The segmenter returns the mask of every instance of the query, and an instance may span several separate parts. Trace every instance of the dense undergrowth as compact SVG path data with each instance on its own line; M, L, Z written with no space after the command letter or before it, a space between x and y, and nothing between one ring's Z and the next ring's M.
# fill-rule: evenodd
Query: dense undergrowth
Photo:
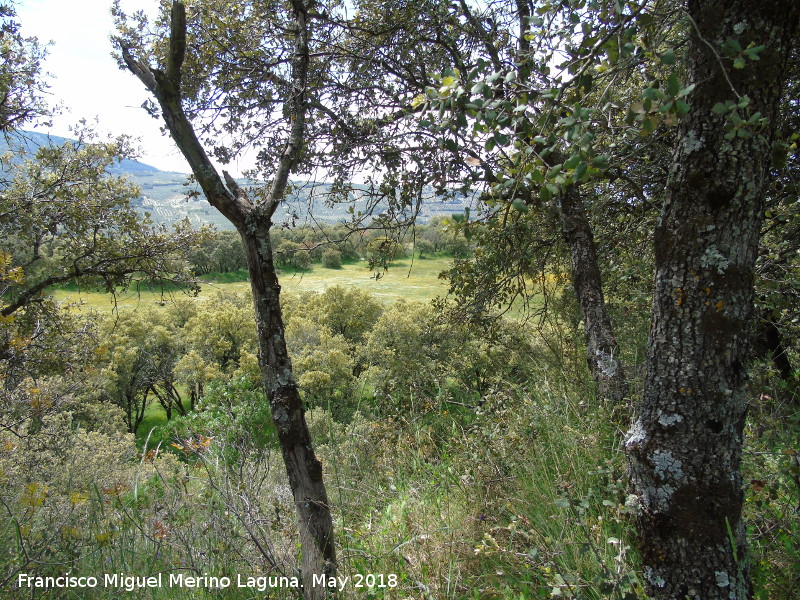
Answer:
M340 290L286 299L287 333L308 405L307 417L324 469L335 520L340 576L350 578L338 597L431 600L560 598L644 598L638 572L622 445L627 411L595 401L581 350L579 325L568 302L559 308L562 319L539 326L515 320L477 327L447 321L429 305L401 301L388 306ZM292 500L267 406L257 385L248 332L242 332L235 358L228 348L211 348L204 356L208 375L194 409L155 427L139 428L139 440L126 430L121 408L108 401L111 350L101 337L92 351L95 362L70 389L29 389L19 401L41 408L12 432L0 433L0 471L3 524L0 528L0 596L39 598L295 598L299 548ZM797 593L800 562L796 402L792 390L763 365L754 370L745 470L752 557L758 598L790 599ZM158 328L180 333L187 354L202 355L202 341L213 339L202 326L223 326L216 317L180 305L148 315L151 338ZM97 587L18 590L19 575L58 576L97 576ZM239 310L244 323L250 318L243 299L220 297L228 316ZM631 349L642 335L642 324L621 330ZM158 576L163 576L157 587L123 577ZM57 410L44 410L45 398L62 398ZM626 358L636 378L636 350ZM221 359L209 367L214 351ZM168 583L182 575L182 585Z

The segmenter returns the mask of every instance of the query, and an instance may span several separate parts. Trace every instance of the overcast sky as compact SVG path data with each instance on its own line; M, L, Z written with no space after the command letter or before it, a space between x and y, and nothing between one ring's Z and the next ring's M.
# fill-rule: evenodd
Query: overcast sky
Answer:
M62 102L65 108L64 113L56 118L49 132L69 138L69 127L84 118L90 121L99 119L99 130L104 133L131 134L141 139L142 155L140 160L163 170L188 172L189 168L169 137L160 134L161 121L151 118L140 106L148 96L144 86L132 75L119 69L111 55L112 46L109 37L114 27L109 11L112 0L21 0L16 4L18 18L25 36L35 36L43 43L50 41L54 43L45 64L45 70L54 76L49 80L52 103ZM154 13L158 2L154 0L123 0L123 6L129 13L138 8ZM228 168L233 174L239 170L231 164Z

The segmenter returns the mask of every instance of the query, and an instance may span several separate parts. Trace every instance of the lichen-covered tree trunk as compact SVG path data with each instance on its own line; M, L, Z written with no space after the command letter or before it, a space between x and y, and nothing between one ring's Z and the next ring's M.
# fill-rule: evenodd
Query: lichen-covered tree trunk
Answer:
M297 159L305 131L305 98L309 60L308 48L309 26L305 6L301 0L293 0L289 6L294 24L295 45L291 65L291 96L283 101L291 125L270 186L262 198L255 199L225 172L220 177L197 137L191 123L183 110L180 85L186 45L186 17L183 2L175 1L172 6L169 48L165 71L153 68L147 62L134 58L130 48L122 47L123 58L128 69L139 78L154 95L161 109L168 130L189 164L208 201L232 222L241 236L246 253L255 310L262 381L277 430L285 465L297 512L302 554L301 571L305 600L322 600L331 594L325 585L314 585L315 576L327 579L335 575L337 568L332 519L322 475L322 467L314 452L287 349L280 303L280 289L274 265L270 238L271 218L284 195L292 165Z
M297 513L302 552L302 573L305 599L312 600L327 597L327 587L312 584L314 576L325 575L325 581L336 573L336 555L331 514L323 478L322 465L316 457L305 419L303 405L294 376L285 341L285 331L280 305L280 288L274 266L269 231L271 224L267 215L250 214L240 232L245 247L254 301L259 344L259 355L263 384L270 402L272 416L275 423Z
M763 209L763 195L787 54L796 34L800 3L774 0L692 0L688 2L688 75L696 87L690 97L691 109L682 122L663 209L655 237L656 277L643 407L626 440L633 487L639 503L639 544L648 591L653 599L738 600L751 597L747 546L742 518L743 490L740 466L746 410L745 383L747 368L749 322L752 318L754 268ZM756 62L735 51L727 53L721 48L732 38L742 47L765 45ZM742 98L738 120L714 106ZM752 124L743 123L759 111Z
M562 232L571 254L573 287L583 315L588 367L597 385L599 396L622 407L627 391L626 379L605 301L593 232L585 211L579 189L575 186L567 186L560 197Z

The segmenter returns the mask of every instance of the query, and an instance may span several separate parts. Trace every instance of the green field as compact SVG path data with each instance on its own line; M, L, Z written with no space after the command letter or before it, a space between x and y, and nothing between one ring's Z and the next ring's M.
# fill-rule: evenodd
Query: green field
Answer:
M279 275L283 293L297 293L307 291L321 292L331 286L340 285L362 289L369 292L382 302L390 302L400 298L427 301L447 293L447 283L439 278L439 274L450 267L452 259L448 257L424 258L407 258L394 262L388 271L379 273L379 277L367 268L365 262L353 262L345 265L340 269L328 269L316 264L307 270ZM81 308L102 311L136 309L140 307L162 302L185 295L181 291L163 292L148 289L140 290L133 289L118 293L116 298L106 293L95 291L60 289L53 292L56 301L80 304ZM231 277L222 277L217 280L201 280L200 301L212 297L218 290L249 290L248 281L220 281Z

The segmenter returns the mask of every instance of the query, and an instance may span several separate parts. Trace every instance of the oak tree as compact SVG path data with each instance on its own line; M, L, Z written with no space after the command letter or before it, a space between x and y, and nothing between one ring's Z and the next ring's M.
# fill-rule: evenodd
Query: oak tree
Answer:
M328 589L314 583L314 576L335 574L337 565L332 518L321 465L314 451L287 347L270 231L275 210L283 199L295 164L301 163L306 140L307 99L310 80L314 3L295 0L286 5L273 2L193 3L189 12L183 2L176 1L162 15L164 22L155 43L147 44L140 29L130 26L117 5L121 65L135 75L153 95L170 134L182 152L208 201L236 227L245 248L253 297L263 388L271 407L298 516L302 553L302 578L307 599L325 598ZM255 193L243 188L225 171L218 173L198 135L204 113L225 114L238 140L250 140L253 130L265 138L258 162L269 170L269 185ZM232 156L220 145L216 154L224 159Z

